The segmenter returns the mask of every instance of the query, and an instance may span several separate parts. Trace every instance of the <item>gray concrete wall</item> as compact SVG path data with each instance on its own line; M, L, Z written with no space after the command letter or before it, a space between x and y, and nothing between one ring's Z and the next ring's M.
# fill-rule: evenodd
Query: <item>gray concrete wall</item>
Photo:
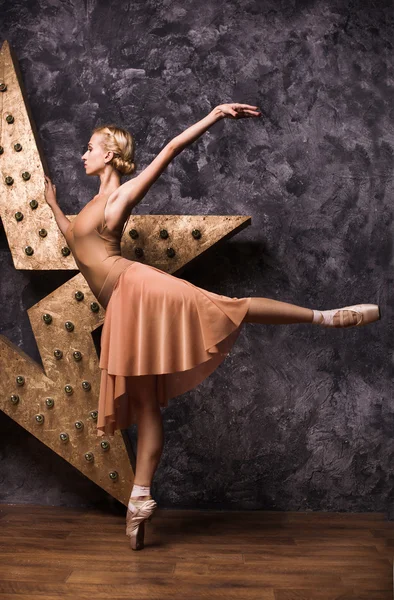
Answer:
M308 1L159 2L53 2L15 0L1 6L0 40L8 40L18 56L30 103L64 213L78 212L98 190L98 179L85 177L80 157L95 125L111 121L130 129L137 143L137 173L153 159L167 141L207 114L218 103L236 101L260 105L264 118L219 122L175 159L136 209L136 214L251 214L252 226L181 275L196 285L229 296L263 296L312 308L329 309L362 302L381 304L383 320L365 328L330 330L304 325L283 326L246 324L233 350L222 365L196 389L176 399L163 411L166 445L152 490L160 506L280 510L391 511L393 491L394 417L393 392L393 245L393 11L391 2ZM0 413L0 502L88 506L113 504L109 496L4 415ZM25 310L76 273L33 273L14 270L3 229L0 233L0 331L40 362ZM129 429L135 445L136 428Z

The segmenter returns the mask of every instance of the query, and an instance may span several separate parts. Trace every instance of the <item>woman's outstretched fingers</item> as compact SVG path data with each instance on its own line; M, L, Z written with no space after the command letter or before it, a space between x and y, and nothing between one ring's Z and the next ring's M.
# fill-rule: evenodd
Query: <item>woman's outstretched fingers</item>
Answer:
M225 116L227 116L236 119L247 117L257 117L261 116L261 112L259 111L257 106L233 102L220 105L216 108L219 108Z
M246 104L241 104L243 105L239 105L250 112L258 112L259 114L258 107L256 106L248 105Z
M243 111L237 113L238 116L247 117L261 116L261 112L256 109L259 107L245 104L236 104L234 108L235 108L236 111Z

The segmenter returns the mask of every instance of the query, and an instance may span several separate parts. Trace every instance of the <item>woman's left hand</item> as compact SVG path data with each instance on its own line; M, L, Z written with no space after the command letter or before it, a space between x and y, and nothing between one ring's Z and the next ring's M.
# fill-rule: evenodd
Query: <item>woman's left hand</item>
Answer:
M230 103L226 104L219 105L215 108L222 110L223 116L229 118L238 119L248 117L260 117L262 113L258 111L258 107L250 105L237 103Z
M44 173L45 181L45 199L48 205L52 207L57 204L56 191L56 185L52 184L52 183L49 177L45 174Z

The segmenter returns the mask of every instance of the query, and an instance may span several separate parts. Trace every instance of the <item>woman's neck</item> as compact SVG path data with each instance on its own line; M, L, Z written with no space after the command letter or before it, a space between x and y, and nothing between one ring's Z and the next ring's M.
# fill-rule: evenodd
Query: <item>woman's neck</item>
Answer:
M108 196L114 191L120 187L120 175L115 169L111 168L99 174L100 180L100 187L97 195L106 195Z

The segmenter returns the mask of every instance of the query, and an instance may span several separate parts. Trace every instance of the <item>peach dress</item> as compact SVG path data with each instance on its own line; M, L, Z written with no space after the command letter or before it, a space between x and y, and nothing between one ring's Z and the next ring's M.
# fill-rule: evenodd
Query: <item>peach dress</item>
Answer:
M161 407L166 407L169 400L194 388L213 372L225 358L239 335L243 320L249 309L251 298L231 298L208 291L156 268L121 256L120 242L127 222L116 231L109 230L104 220L104 209L109 196L97 195L83 208L66 230L65 237L80 270L98 301L106 311L101 337L101 348L99 364L101 372L98 410L97 435L114 435L115 430L124 429L137 422L133 398L152 400L154 396Z

